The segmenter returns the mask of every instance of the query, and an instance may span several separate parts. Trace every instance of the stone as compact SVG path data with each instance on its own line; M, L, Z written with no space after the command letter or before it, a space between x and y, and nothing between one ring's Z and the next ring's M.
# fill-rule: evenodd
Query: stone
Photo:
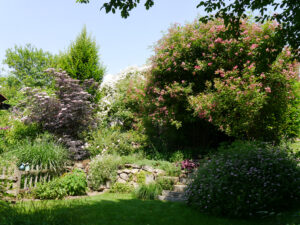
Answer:
M146 174L146 176L145 183L148 184L153 182L154 181L154 177L153 174Z
M165 171L160 169L154 169L154 173L156 173L156 175L161 175L165 174Z
M119 183L124 183L122 184L126 183L126 181L120 178L118 178L117 181Z
M126 181L130 178L129 177L126 173L121 173L120 176L120 178Z
M124 165L126 169L127 168L140 169L141 167L141 166L134 164L126 164Z
M128 169L124 169L123 172L123 173L130 174L131 172L132 171Z
M124 171L122 170L117 170L117 173L118 175L122 173Z
M133 169L130 171L134 174L136 174L141 170L137 169Z
M152 167L145 165L141 168L144 170L148 172L153 173L154 171L154 169Z

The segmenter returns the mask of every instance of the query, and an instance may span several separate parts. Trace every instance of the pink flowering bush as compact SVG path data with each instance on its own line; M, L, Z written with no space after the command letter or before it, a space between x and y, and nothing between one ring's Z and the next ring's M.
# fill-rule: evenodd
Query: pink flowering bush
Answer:
M224 32L226 29L222 20L216 20L203 24L198 21L184 26L175 25L170 28L168 32L157 44L155 48L155 55L151 58L152 66L145 85L142 89L131 89L131 98L143 105L145 120L159 131L161 137L164 133L168 136L175 134L175 139L181 142L188 140L187 142L196 144L214 139L214 142L226 139L225 133L228 137L248 139L263 139L267 141L276 141L283 137L294 137L299 124L299 110L297 110L295 85L298 81L296 70L298 63L294 61L289 49L276 42L275 35L277 24L273 22L268 22L264 24L256 24L244 19L241 25L241 36L237 39L231 37Z
M250 142L235 142L231 146L221 149L219 153L212 156L210 160L205 163L201 163L194 181L188 187L186 193L188 204L194 206L200 211L223 216L245 217L265 215L283 210L287 210L295 206L299 206L300 200L300 170L295 155L289 154L287 149Z

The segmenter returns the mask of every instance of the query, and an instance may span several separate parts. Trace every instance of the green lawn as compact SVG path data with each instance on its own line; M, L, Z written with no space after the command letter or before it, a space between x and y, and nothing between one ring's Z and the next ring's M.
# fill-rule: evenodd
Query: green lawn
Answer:
M178 225L241 225L253 225L255 224L268 225L300 224L300 212L298 211L288 213L268 219L252 221L225 219L227 218L218 218L202 214L188 207L182 203L176 203L156 201L145 201L134 199L129 195L123 194L105 194L98 196L85 198L77 200L45 201L18 203L12 209L8 209L6 213L0 212L0 225L26 225L30 224L43 225L101 225ZM5 222L2 217L6 214L10 221Z

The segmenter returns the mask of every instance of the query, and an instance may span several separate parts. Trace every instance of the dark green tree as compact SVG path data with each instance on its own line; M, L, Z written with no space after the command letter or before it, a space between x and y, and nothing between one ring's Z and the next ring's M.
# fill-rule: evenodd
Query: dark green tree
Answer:
M235 34L238 33L240 21L241 19L246 17L246 12L250 10L259 12L259 15L254 18L258 22L262 22L269 19L274 20L281 24L281 28L278 33L278 40L285 44L288 43L293 49L299 49L300 45L300 0L280 0L282 1L274 0L235 0L231 3L224 0L201 0L197 6L198 7L203 7L207 13L214 13L214 17L219 17L224 19L225 25L229 26L231 31ZM101 9L105 9L107 13L111 12L114 13L118 10L120 10L122 18L126 18L129 16L129 12L139 4L141 0L110 0L102 5ZM154 0L146 0L144 5L147 10L154 5ZM280 9L278 13L271 15L267 12L271 9L275 11ZM76 2L83 3L89 3L89 0L76 0ZM208 16L201 18L201 22L206 21L212 16ZM298 53L298 59L300 56Z
M102 80L105 70L104 66L100 62L97 45L95 40L93 40L91 36L87 34L86 26L84 27L81 32L77 37L75 41L70 45L67 51L59 56L58 65L57 67L62 69L66 71L71 77L82 81L84 80L93 78L94 80L98 82Z
M47 68L55 66L55 57L50 53L41 49L37 49L37 48L30 44L26 44L24 47L16 45L14 48L10 48L6 50L6 57L3 62L11 69L11 73L22 83L27 86L37 86L42 87L51 85L52 78L44 72Z

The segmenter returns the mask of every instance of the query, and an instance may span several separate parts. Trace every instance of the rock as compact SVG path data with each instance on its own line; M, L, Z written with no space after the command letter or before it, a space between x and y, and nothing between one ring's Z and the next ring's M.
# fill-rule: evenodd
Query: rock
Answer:
M127 168L140 169L141 167L141 166L134 164L126 164L124 165L126 169Z
M100 185L100 187L96 190L98 191L102 191L106 189L106 185Z
M129 184L133 186L135 188L137 188L139 185L135 182L131 181Z
M160 169L154 169L154 173L156 173L156 175L161 175L165 174L165 171Z
M130 178L129 177L126 173L121 173L120 176L120 178L126 181Z
M120 178L118 178L117 181L119 183L126 183L126 181Z
M139 169L133 169L130 171L134 174L137 174L139 171Z
M131 172L132 171L128 169L124 169L123 172L123 173L130 174Z
M151 174L146 174L146 176L145 183L148 184L153 182L154 180L154 176Z
M122 173L124 171L122 170L117 170L117 173L118 175Z
M148 172L153 173L154 171L154 169L152 167L145 165L141 167L143 168L142 169Z
M106 188L109 188L107 189L111 188L111 183L112 182L108 181L106 183Z

